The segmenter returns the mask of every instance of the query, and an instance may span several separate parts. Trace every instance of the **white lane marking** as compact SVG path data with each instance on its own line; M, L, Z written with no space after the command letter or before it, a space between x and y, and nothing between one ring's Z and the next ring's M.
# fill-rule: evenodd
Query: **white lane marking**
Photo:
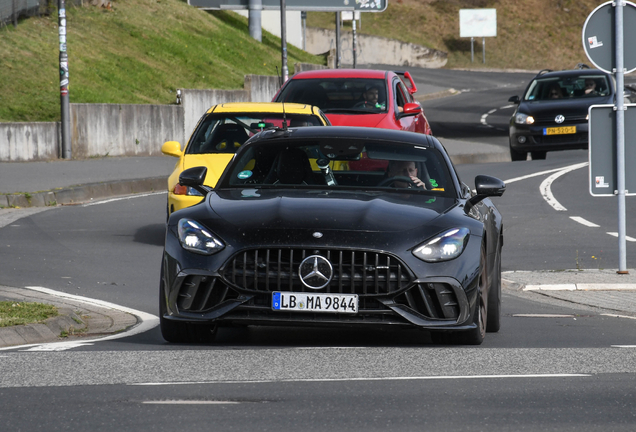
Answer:
M386 377L364 378L339 378L329 379L325 378L313 379L291 379L269 380L224 381L205 381L183 382L165 382L143 383L131 383L126 385L135 386L158 386L181 385L227 384L243 384L266 383L295 382L338 382L361 381L377 381L422 380L448 380L475 379L496 379L519 378L553 378L586 377L591 377L591 374L526 374L524 375L489 375L455 376L427 376L405 377Z
M594 223L590 222L585 219L581 217L576 216L572 216L569 218L583 225L590 227L600 227L600 226Z
M636 320L636 317L632 316L619 315L615 314L600 314L603 316L618 318L620 318Z
M597 284L583 283L578 284L555 284L533 285L526 285L523 289L523 291L631 291L636 290L636 284L621 284L601 283Z
M632 242L636 242L636 239L629 236L625 236L626 240ZM607 232L607 234L611 235L611 236L619 238L618 237L618 233L616 232Z
M127 200L143 197L165 194L169 193L166 191L148 193L131 195L123 197L114 198L100 201L92 202L81 205L84 207L98 205L114 202L118 201Z
M164 401L143 401L142 404L147 404L170 405L212 405L233 404L239 404L242 402L232 401L219 401L191 400L168 400Z
M636 348L636 345L611 345L612 348Z
M559 168L543 171L514 178L507 180L505 180L506 185L507 184L539 176L552 173L564 169L562 166L561 168Z
M538 318L574 318L574 315L564 314L514 314L511 316L515 317L519 317Z
M557 211L567 211L567 209L559 203L553 195L551 191L551 186L554 181L561 176L566 174L577 169L583 168L588 165L588 162L584 162L566 167L550 176L543 181L540 186L540 190L541 194L548 204L549 204Z
M159 324L159 319L157 316L101 300L80 296L73 295L43 287L25 287L25 288L58 297L70 299L84 303L90 304L131 314L138 318L139 323L126 331L108 336L90 339L83 339L80 341L56 342L41 344L30 344L0 348L0 351L7 350L22 349L32 347L28 351L62 351L82 346L91 345L95 342L113 340L131 336L145 332L155 327Z

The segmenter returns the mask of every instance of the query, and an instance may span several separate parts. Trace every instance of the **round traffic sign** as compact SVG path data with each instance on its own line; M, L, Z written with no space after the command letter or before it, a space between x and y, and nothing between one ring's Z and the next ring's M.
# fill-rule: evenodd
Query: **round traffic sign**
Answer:
M595 8L588 17L583 27L582 40L584 49L589 60L593 63L595 67L611 74L616 67L615 16L615 2L609 1ZM623 15L623 60L626 74L636 70L636 44L631 43L636 39L636 4L629 2L624 2Z

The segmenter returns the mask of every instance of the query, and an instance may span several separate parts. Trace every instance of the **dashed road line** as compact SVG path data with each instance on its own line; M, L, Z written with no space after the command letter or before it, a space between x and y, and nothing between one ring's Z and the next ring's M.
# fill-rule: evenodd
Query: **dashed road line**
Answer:
M579 223L588 227L594 227L592 228L600 227L600 226L585 219L581 217L576 216L572 216L569 218Z
M632 242L636 242L636 239L632 237L628 236L625 236L626 240ZM611 236L619 238L618 237L618 233L616 232L607 232L607 234L611 235Z

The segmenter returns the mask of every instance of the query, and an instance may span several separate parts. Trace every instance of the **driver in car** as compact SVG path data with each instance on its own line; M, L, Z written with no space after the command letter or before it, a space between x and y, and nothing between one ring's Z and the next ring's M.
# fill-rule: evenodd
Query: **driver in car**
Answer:
M413 184L397 180L393 182L393 186L403 188L418 187L426 189L425 183L418 177L418 170L414 161L395 161L393 160L388 162L387 177L390 178L398 176L410 178L412 180Z

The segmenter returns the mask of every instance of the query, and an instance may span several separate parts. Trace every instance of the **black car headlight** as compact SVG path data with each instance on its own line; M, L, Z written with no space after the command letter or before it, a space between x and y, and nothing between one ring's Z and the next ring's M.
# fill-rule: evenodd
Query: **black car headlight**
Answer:
M529 125L534 124L535 120L532 116L525 114L521 113L517 113L515 117L515 123L520 124L527 124Z
M469 230L466 228L455 228L444 232L430 240L416 247L412 253L418 258L427 262L438 262L450 260L456 258L462 253L469 238Z
M178 236L182 247L186 250L196 253L206 255L211 255L220 251L225 247L223 243L206 229L202 227L199 223L189 219L180 219L178 223Z

